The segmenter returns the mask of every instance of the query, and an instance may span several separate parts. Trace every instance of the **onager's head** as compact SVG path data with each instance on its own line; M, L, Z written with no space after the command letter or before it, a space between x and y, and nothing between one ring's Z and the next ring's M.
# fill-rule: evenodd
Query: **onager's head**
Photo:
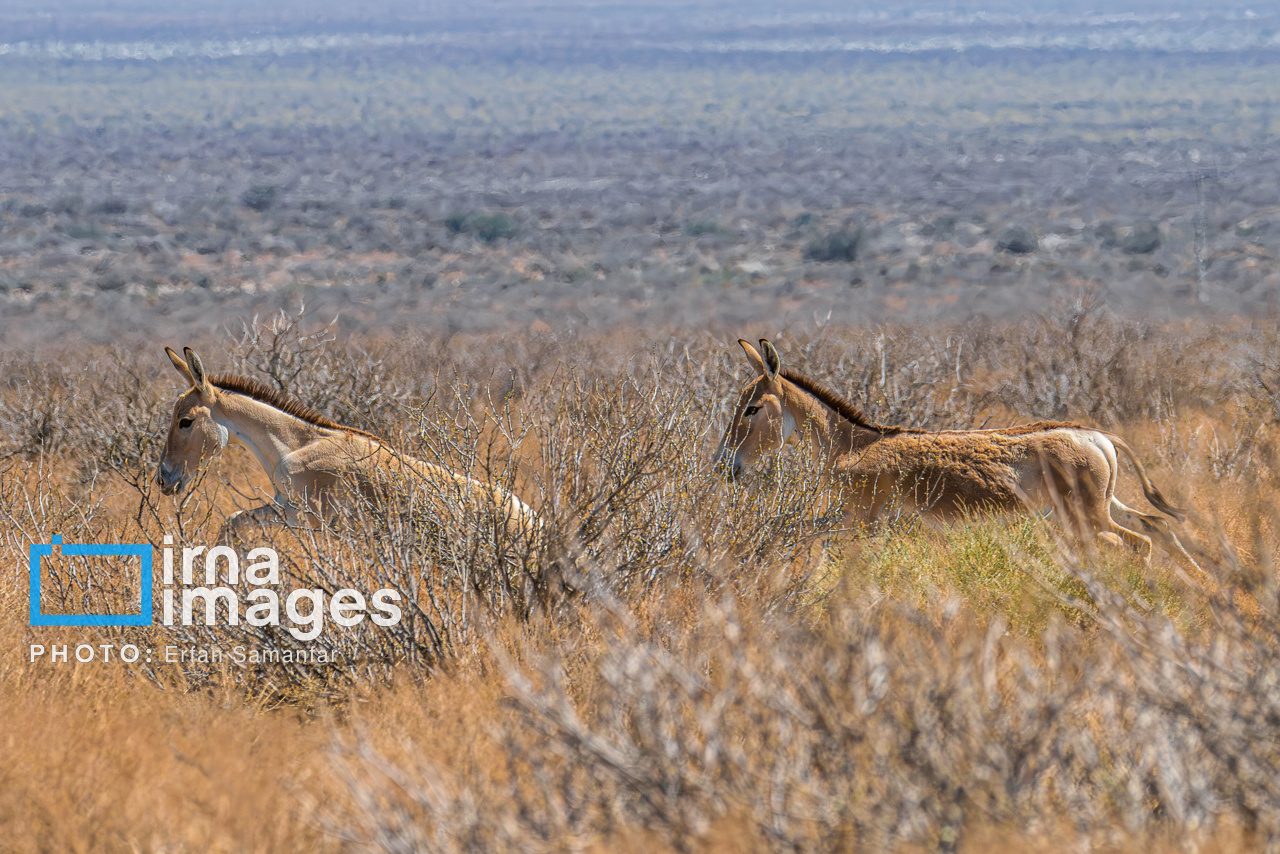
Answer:
M166 352L176 369L192 387L180 396L174 406L163 455L158 467L156 481L165 495L179 493L207 458L221 451L228 444L229 430L217 422L213 415L213 408L216 404L217 390L208 379L199 356L188 347L184 347L185 362L172 348L166 347Z
M746 340L738 339L747 357L760 375L742 389L733 416L718 450L716 463L731 480L742 476L762 454L779 450L795 436L796 421L793 415L783 404L780 356L773 345L766 339L761 339L759 352Z

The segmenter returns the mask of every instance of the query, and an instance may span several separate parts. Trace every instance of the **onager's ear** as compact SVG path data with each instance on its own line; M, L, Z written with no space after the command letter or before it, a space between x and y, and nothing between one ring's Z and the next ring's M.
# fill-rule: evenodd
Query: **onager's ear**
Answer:
M175 368L191 386L197 385L186 362L170 347L166 346L165 351Z
M776 379L781 369L781 364L780 357L775 347L766 339L761 338L760 342L764 365L766 374L771 381Z
M184 347L184 354L186 358L186 363L189 368L194 385L203 397L212 397L213 389L208 379L198 354L189 347Z
M760 354L750 342L740 338L738 342L743 349L748 359L752 365L759 373L763 374L767 373L763 359Z

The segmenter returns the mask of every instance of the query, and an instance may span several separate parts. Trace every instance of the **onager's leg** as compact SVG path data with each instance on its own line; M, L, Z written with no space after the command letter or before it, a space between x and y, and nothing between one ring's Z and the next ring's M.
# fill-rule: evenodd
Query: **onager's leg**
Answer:
M1152 547L1152 541L1148 537L1123 527L1113 521L1111 531L1100 531L1097 536L1102 539L1114 545L1117 537L1123 546L1136 553L1144 566L1150 566Z
M1117 477L1117 466L1114 452L1109 444L1104 447L1095 446L1098 455L1093 466L1056 464L1056 460L1041 458L1042 469L1054 500L1055 509L1064 519L1068 518L1075 529L1074 533L1083 540L1091 535L1096 543L1111 548L1121 547L1135 553L1145 568L1150 565L1152 542L1150 538L1118 524L1111 514L1111 507L1115 504L1114 493Z
M1167 520L1158 516L1144 514L1126 506L1113 496L1111 500L1111 508L1137 520L1151 540L1158 543L1176 561L1180 561L1202 575L1205 571L1185 549L1170 526Z
M1151 540L1116 523L1111 517L1108 500L1110 485L1106 480L1098 482L1076 468L1060 465L1046 455L1040 459L1043 480L1041 486L1051 505L1056 518L1069 535L1080 542L1108 549L1126 549L1136 553L1145 566L1150 564ZM1043 502L1031 503L1024 492L1021 497L1028 507L1036 506ZM1107 472L1114 481L1114 469Z
M223 525L218 536L218 542L222 544L232 544L242 538L242 533L265 524L289 525L296 521L297 511L290 506L272 503L237 512L231 515Z
M1150 538L1120 525L1110 516L1110 503L1090 502L1089 506L1081 509L1083 527L1092 532L1096 540L1113 548L1119 546L1136 553L1144 566L1150 566L1152 543Z

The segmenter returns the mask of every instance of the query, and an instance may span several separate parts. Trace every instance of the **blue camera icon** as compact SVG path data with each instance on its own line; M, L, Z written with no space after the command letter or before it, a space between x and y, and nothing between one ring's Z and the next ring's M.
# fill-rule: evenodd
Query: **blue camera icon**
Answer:
M152 595L152 546L145 544L62 545L62 536L53 535L49 544L33 544L29 546L30 569L30 626L150 626L153 620ZM135 556L141 559L140 613L136 614L69 614L47 615L41 613L41 558L53 555L56 546L67 556Z

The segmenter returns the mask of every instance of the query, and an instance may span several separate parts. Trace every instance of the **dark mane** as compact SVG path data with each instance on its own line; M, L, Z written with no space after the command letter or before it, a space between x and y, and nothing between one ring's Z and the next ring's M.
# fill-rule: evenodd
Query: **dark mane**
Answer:
M244 395L322 428L333 429L375 438L372 434L335 422L317 410L292 398L256 379L236 374L216 374L209 377L210 383L221 390Z
M862 428L887 436L903 434L979 433L1000 434L1007 436L1018 436L1061 429L1097 430L1074 422L1040 421L1008 427L968 430L951 430L935 431L899 426L886 426L873 421L857 406L846 398L807 376L789 369L783 369L778 374L817 398L844 418Z
M816 397L823 403L835 411L841 416L862 428L885 435L926 432L918 429L897 426L885 426L871 420L860 408L844 397L807 376L788 369L783 369L779 375Z

